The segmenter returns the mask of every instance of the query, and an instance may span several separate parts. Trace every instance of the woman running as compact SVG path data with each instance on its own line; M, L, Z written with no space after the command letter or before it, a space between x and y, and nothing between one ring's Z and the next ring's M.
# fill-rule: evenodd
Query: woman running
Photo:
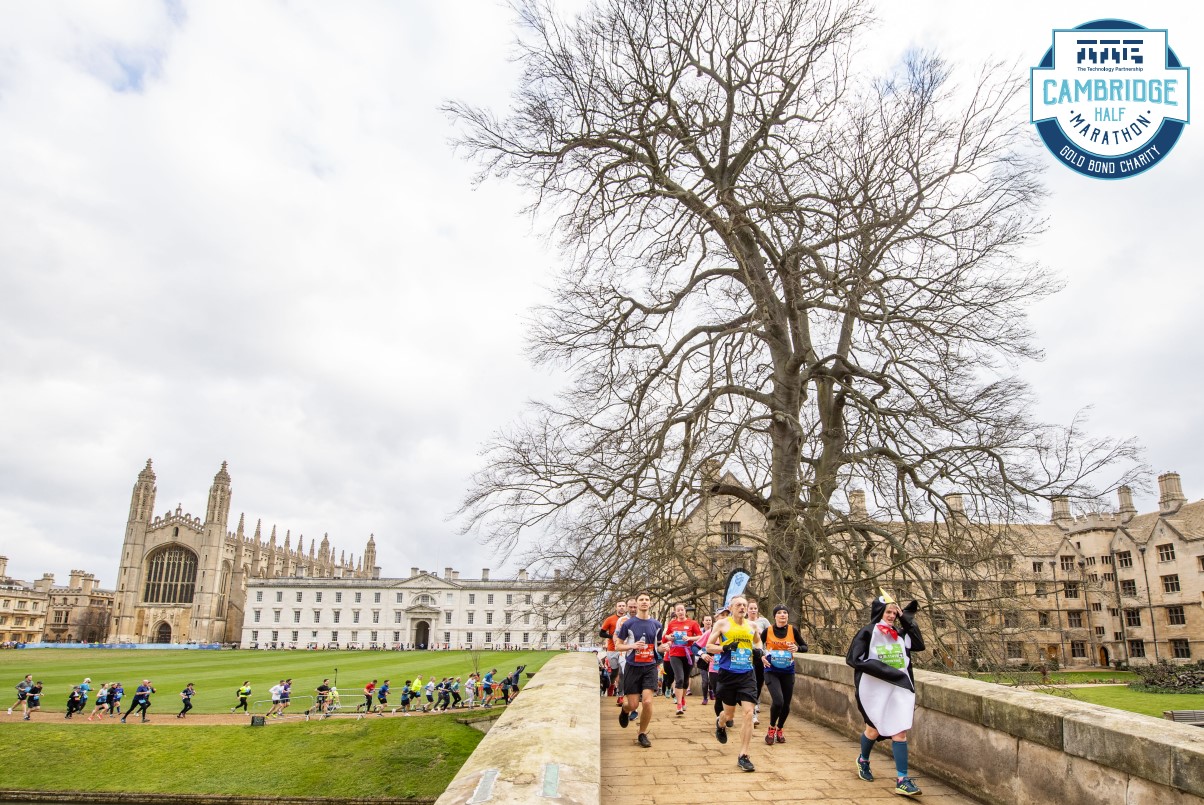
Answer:
M710 665L710 656L704 651L699 650L694 664L699 672L700 685L702 690L702 705L706 705L713 696L713 690L711 686ZM701 626L702 634L697 644L700 648L706 645L713 623L713 618L708 613L703 619Z
M789 714L795 681L795 670L794 653L807 651L807 646L798 628L789 622L789 610L783 605L777 605L773 611L773 624L762 633L762 641L765 647L763 659L765 685L769 690L772 701L769 726L765 741L768 745L785 742L782 729Z
M691 664L690 649L702 635L702 630L697 622L687 617L685 603L677 603L674 607L674 616L665 627L663 643L668 645L667 657L670 663L677 708L676 715L681 717L685 711L685 699L689 683Z

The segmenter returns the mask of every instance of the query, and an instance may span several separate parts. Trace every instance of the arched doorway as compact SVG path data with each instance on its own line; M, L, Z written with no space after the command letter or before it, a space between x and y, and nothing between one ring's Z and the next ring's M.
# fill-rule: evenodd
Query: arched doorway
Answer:
M1100 666L1106 668L1110 666L1108 648L1101 646L1099 650L1099 656Z
M416 625L414 643L415 647L429 648L430 640L430 624L426 621L419 621Z
M171 626L166 622L161 622L156 629L153 642L161 644L167 644L172 642L172 633Z

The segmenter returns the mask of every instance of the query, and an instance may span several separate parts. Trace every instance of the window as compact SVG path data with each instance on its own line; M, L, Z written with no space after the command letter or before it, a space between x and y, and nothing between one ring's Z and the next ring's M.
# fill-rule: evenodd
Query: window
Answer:
M260 591L256 591L256 602L262 602L263 598L263 590L258 590Z
M1035 585L1035 594L1039 597L1047 597L1047 585L1043 582L1037 582Z
M333 623L337 624L340 623L341 617L341 610L333 610Z
M283 592L281 591L276 591L276 601L278 602L282 602Z
M487 645L492 643L492 632L485 632L485 637L484 641Z
M528 644L529 642L529 633L525 631L522 635L522 643L524 644Z
M1102 639L1106 633L1105 627L1101 626L1096 626L1094 629L1096 636Z
M279 631L273 630L271 634L272 643L279 642Z
M523 621L524 625L530 625L531 621L531 617L530 613L528 613L524 615Z
M1189 641L1185 639L1173 639L1169 642L1171 643L1173 657L1177 659L1191 659L1191 653Z
M392 638L394 643L400 643L400 631L393 631L393 638Z
M403 603L403 593L397 592L395 595L395 603L399 604Z
M1131 551L1116 552L1116 563L1117 567L1122 569L1127 568L1131 568L1133 565Z
M444 613L445 619L445 624L452 624L452 612L447 611Z
M1204 572L1204 555L1202 555L1197 557L1198 572Z
M299 631L291 631L291 642L296 643L299 638Z
M527 606L532 604L532 597L529 593L524 595L524 602Z
M320 623L321 610L317 609L313 609L313 623L317 624Z
M1019 626L1019 613L1015 611L1004 611L1003 618L1004 626L1010 628L1015 628Z
M303 594L300 590L295 593L295 599L297 603L298 603L302 602L302 598Z
M374 592L374 603L380 603L381 601L381 593L379 592Z
M315 603L321 603L323 594L320 590L315 593Z
M354 603L362 603L362 593L358 591L354 593Z
M402 623L402 612L399 610L394 610L394 623L398 624Z
M351 631L350 638L351 642L358 642L358 631Z
M1088 566L1095 566L1096 562L1096 558L1094 556L1086 557L1085 564Z
M1099 558L1101 564L1106 565L1112 565L1112 555L1101 555Z
M281 611L277 609L273 611L273 622L278 623L280 622Z
M360 610L352 610L352 623L356 623L356 624L360 622Z
M1123 633L1119 631L1115 631L1113 634L1113 641L1121 641L1123 638Z
M978 610L967 610L964 614L964 619L965 623L968 628L979 628L983 623L983 613Z
M1174 546L1172 543L1166 543L1157 546L1156 545L1160 562L1167 562L1174 561L1176 557Z
M1080 611L1068 611L1067 615L1069 628L1082 628L1083 624L1083 613Z
M1137 609L1127 609L1124 611L1125 623L1126 627L1141 627L1141 612Z
M342 592L340 591L336 591L335 594L335 602L337 603L341 603L342 601Z
M740 543L740 522L736 521L721 522L721 533L722 545L727 546L738 546Z
M175 604L192 604L197 572L197 557L191 550L177 546L165 546L152 552L149 558L142 599L144 603ZM21 601L16 608L23 609L25 602Z
M493 612L486 612L486 625L492 625L493 621Z
M1012 570L1014 566L1014 557L1010 555L999 557L999 567L1004 570Z
M487 602L485 603L492 605L494 602L494 594L487 594ZM471 600L470 603L472 603Z
M261 618L261 610L255 609L253 612L253 621L256 623L260 622Z
M380 610L372 610L372 623L376 624L380 623Z
M445 603L450 604L454 603L454 594L449 592L445 594Z
M511 641L511 633L507 631L508 632L504 632L503 639L503 644L509 644Z
M1032 569L1034 573L1040 573L1043 571L1044 563L1040 561L1034 561L1032 564Z
M1088 580L1093 583L1099 583L1099 575L1096 573L1089 573L1088 576Z
M1128 640L1130 658L1144 658L1146 655L1144 643L1142 640Z
M939 581L934 581L936 582L932 582L932 592L935 597L943 597L944 595L943 583Z
M444 631L444 644L450 644L451 640L451 633Z
M1071 655L1073 658L1082 659L1087 657L1085 641L1071 641Z
M1166 610L1169 625L1186 625L1185 611L1183 606L1169 606Z
M370 642L374 643L378 641L378 631L370 631Z
M1050 627L1050 622L1049 613L1046 611L1038 611L1038 623L1039 627Z
M467 623L470 625L474 624L474 619L475 613L471 611L467 613Z
M1123 596L1137 596L1137 591L1135 580L1129 579L1122 579L1120 582L1120 591Z
M1069 599L1075 599L1079 598L1079 584L1076 582L1067 582L1065 585L1065 597Z
M1064 572L1068 572L1073 571L1075 563L1073 555L1063 555L1059 557L1060 563L1060 569Z
M962 583L962 598L969 600L976 598L976 584L973 582L966 581Z
M1006 597L1015 597L1017 593L1017 587L1015 581L1006 581L1001 583L1001 593Z
M468 596L468 603L471 605L475 604L475 593L470 593Z
M258 634L259 634L258 630L251 630L251 642L258 642Z
M301 611L298 609L293 611L293 623L300 623L301 617Z
M506 604L508 605L512 605L513 603L513 594L508 593L507 595L506 593Z
M1111 582L1115 581L1115 574L1111 572L1106 572L1102 574L1103 581L1107 582Z
M1120 609L1113 607L1109 607L1109 615L1112 617L1120 617Z
M550 594L546 593L544 593L542 597L542 603L549 603L550 599Z
M1096 612L1102 612L1102 604L1098 602L1091 602L1090 607L1091 611Z
M507 625L511 624L512 620L512 613L506 611L505 616L505 624Z
M1163 588L1165 593L1173 593L1180 592L1180 583L1178 574L1169 574L1161 577Z
M1022 643L1018 642L1006 642L1006 655L1008 659L1023 659L1024 656Z

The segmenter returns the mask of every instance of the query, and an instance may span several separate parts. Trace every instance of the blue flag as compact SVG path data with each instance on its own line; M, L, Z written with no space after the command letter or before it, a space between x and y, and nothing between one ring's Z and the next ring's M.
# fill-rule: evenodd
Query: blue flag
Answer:
M744 569L736 568L730 575L728 580L724 602L724 607L729 607L731 602L734 597L741 595L744 591L750 578L749 574Z

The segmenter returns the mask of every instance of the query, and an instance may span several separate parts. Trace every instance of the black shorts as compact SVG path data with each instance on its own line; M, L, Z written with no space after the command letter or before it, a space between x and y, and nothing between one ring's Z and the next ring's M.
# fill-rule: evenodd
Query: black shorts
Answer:
M658 669L657 664L639 665L628 663L622 678L625 695L638 695L644 690L656 691L658 684Z
M717 675L716 697L725 705L737 706L742 702L757 703L757 688L755 674L751 671L739 673L724 670L720 670Z

